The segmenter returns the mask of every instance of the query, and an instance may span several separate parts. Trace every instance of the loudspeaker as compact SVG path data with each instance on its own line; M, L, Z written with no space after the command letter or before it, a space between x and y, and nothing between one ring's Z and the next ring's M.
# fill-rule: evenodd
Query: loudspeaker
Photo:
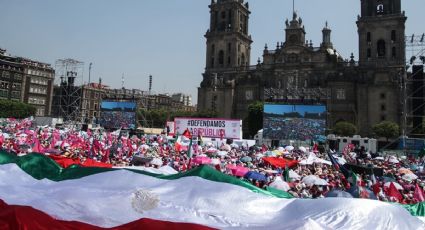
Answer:
M412 103L413 126L414 128L413 133L422 133L423 127L423 120L422 120L424 116L424 102L425 104L424 97L424 69L423 65L414 65L412 68L412 78L413 82L412 87L413 96Z

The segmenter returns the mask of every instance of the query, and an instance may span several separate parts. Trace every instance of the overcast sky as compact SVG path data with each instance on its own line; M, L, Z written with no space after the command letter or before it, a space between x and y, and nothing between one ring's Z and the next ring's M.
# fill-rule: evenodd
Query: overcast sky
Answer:
M100 76L104 83L112 87L121 87L121 77L124 73L125 88L148 89L148 75L153 74L153 92L158 93L172 93L181 92L191 94L196 104L197 92L205 65L205 40L204 35L209 25L209 5L212 0L74 0L70 1L60 0L0 0L0 48L6 49L13 55L26 57L55 65L56 60L62 58L72 58L86 63L83 80L87 82L89 62L93 63L91 79L97 81ZM355 22L360 11L360 0L296 0L296 10L306 26L307 39L312 40L316 47L321 43L321 31L327 20L332 32L332 40L335 48L347 59L352 51L357 59L358 47L357 30ZM276 41L284 41L284 21L292 16L292 0L252 0L249 1L251 13L249 31L254 41L251 53L251 64L255 64L262 53L265 43L271 48L276 47ZM425 32L423 11L425 7L425 0L403 0L402 4L407 16L406 34L421 34Z

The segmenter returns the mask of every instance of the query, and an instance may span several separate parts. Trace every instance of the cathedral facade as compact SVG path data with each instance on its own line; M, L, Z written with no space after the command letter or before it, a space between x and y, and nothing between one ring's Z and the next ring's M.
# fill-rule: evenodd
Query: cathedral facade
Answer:
M401 10L401 0L361 0L361 14L357 18L359 59L355 61L353 54L348 60L342 57L332 43L331 31L326 22L322 32L323 38L319 47L314 47L311 41L305 39L306 31L301 18L294 12L290 20L286 20L285 41L279 42L275 49L265 46L262 60L258 60L256 65L250 67L250 54L252 39L249 33L249 4L243 0L212 0L210 6L210 27L205 35L207 41L206 66L202 81L198 91L198 110L215 110L220 117L244 119L247 115L248 105L255 101L261 101L286 104L324 104L327 108L327 124L329 131L338 121L347 121L356 125L361 135L371 135L371 127L382 121L392 121L400 124L402 112L400 85L405 66L405 23L407 18Z

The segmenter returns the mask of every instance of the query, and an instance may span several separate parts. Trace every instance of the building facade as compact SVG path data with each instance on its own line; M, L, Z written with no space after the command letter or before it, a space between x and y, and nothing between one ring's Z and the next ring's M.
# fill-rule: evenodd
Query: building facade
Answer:
M128 89L122 88L116 89L112 89L105 85L104 86L100 80L99 83L92 83L81 86L75 86L72 84L72 79L63 79L60 85L54 87L53 112L53 116L64 118L66 122L70 120L85 123L92 123L97 121L101 115L101 105L102 101L133 101L137 103L138 109L153 110L158 110L162 109L170 111L186 111L195 112L197 107L185 105L183 102L173 100L173 98L165 94L149 95L149 92L136 89Z
M171 96L174 101L181 102L184 104L182 105L188 106L192 106L192 96L190 95L185 94L181 93L174 93L176 94L172 94L172 96Z
M36 116L50 116L52 107L53 83L55 70L48 64L21 57L15 57L6 53L6 50L0 49L0 98L3 99L19 101L36 106Z
M54 69L48 64L43 63L34 61L27 59L22 59L20 60L23 65L24 70L23 95L23 102L33 105L37 108L36 112L36 116L50 116L52 109L53 85L55 73Z
M329 131L338 121L347 121L356 125L361 135L369 135L373 125L382 121L392 121L400 123L401 114L400 97L400 83L405 64L405 44L404 39L406 15L401 11L401 0L361 0L361 13L357 20L359 39L359 60L355 60L352 54L349 60L342 57L332 43L330 27L326 21L322 30L323 39L319 47L305 40L306 30L301 18L294 12L291 19L285 22L285 40L278 43L275 49L271 49L266 45L263 52L263 61L259 59L256 66L249 66L251 38L248 31L249 4L242 0L213 0L210 6L211 20L210 27L205 36L207 40L207 60L202 82L198 90L198 110L215 110L221 117L242 119L246 117L248 105L255 101L275 102L289 104L326 104L328 113L327 122ZM221 26L224 21L226 24L225 29Z

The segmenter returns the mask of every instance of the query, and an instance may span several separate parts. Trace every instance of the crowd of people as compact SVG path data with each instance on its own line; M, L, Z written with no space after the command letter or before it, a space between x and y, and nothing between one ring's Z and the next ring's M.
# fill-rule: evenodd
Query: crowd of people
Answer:
M299 118L268 117L264 117L264 124L263 135L264 135L271 139L297 140L313 140L324 134L326 125L326 120L321 119Z
M31 119L18 120L12 119L2 119L0 123L0 145L2 150L19 155L38 153L50 156L66 158L84 162L89 160L109 165L113 167L122 167L134 165L154 168L171 167L178 172L189 170L200 165L209 165L217 170L245 181L263 189L277 189L298 198L345 197L356 197L374 199L405 204L412 204L425 201L424 194L425 183L424 164L425 158L420 156L402 156L370 154L365 149L357 149L349 144L342 152L327 151L319 145L304 147L283 146L274 148L265 145L259 146L238 145L228 141L219 144L200 140L191 142L190 133L176 137L169 137L165 134L159 135L143 135L139 136L118 130L109 132L101 128L91 129L84 131L71 126L66 128L57 128L46 126L34 127Z

